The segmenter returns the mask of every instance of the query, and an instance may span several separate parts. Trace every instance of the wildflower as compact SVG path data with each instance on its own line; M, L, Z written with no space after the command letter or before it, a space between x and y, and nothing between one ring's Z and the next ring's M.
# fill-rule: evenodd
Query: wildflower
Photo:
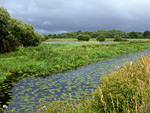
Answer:
M131 65L134 63L131 61L130 64Z
M45 104L43 107L44 108L46 108Z
M4 107L5 109L9 107L7 105L3 105L3 109Z

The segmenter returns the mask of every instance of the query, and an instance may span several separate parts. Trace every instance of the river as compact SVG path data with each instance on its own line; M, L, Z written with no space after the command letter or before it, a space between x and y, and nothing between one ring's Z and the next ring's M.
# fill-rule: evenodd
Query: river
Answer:
M67 72L54 74L50 76L45 78L33 77L29 78L25 78L16 83L12 89L11 88L12 95L12 99L8 107L5 111L7 113L27 113L27 112L32 110L33 109L37 109L39 104L44 102L45 101L52 101L55 99L65 100L66 98L70 98L70 95L73 100L74 100L78 98L82 98L85 95L87 95L96 89L98 84L100 83L100 77L110 72L114 71L116 66L124 66L125 61L127 63L136 61L141 55L150 54L150 50L133 54L127 55L120 57L112 58L108 60L95 63L85 66L82 67L75 70L71 70Z

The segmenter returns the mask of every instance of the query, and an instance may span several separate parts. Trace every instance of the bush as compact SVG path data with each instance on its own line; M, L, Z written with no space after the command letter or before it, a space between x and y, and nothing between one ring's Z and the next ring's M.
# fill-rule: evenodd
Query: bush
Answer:
M1 40L0 41L1 42L0 47L0 53L9 52L13 51L17 48L19 44L18 41L13 38L9 37L5 38L7 37L4 38Z
M124 39L120 36L118 35L115 35L114 38L115 38L114 41L122 41Z
M89 41L90 37L89 35L78 35L77 39L80 41Z
M104 34L99 35L96 39L98 41L105 41L106 37Z

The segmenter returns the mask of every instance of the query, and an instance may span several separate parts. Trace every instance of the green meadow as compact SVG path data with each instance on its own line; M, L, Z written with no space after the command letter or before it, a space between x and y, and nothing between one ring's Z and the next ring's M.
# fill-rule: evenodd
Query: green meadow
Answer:
M16 51L8 53L0 54L0 64L1 82L2 82L6 79L12 78L10 77L14 75L17 79L17 76L24 76L22 77L29 76L46 76L51 74L54 73L62 72L89 64L93 62L96 62L108 59L109 58L125 55L133 53L150 49L150 42L148 41L130 41L132 42L111 43L88 42L74 43L43 43L39 46L35 47L23 47L21 46L16 49Z
M84 42L84 41L77 43L56 43L44 42L36 47L27 47L19 46L14 52L0 54L0 67L1 78L0 76L1 83L5 85L3 82L11 80L13 77L13 82L20 80L24 78L34 76L41 77L45 77L55 73L63 72L74 69L93 63L100 61L106 60L113 57L122 56L150 49L150 41L144 40L136 41L115 42L107 43L102 43L94 41L92 42ZM147 86L149 78L148 70L144 70L143 73L139 73L138 77L140 77L146 71L148 76L147 75L144 82L141 78L137 78L136 76L132 76L130 80L130 74L127 79L124 75L122 79L121 73L125 73L134 74L135 70L141 70L135 68L142 68L134 64L134 67L127 65L127 69L130 67L129 70L121 69L117 69L113 74L109 74L101 78L102 81L96 91L90 94L92 98L88 98L84 100L76 100L76 102L71 102L69 98L65 101L54 100L51 104L48 102L40 105L40 110L35 112L48 113L60 112L63 113L70 112L74 113L99 112L99 113L104 112L125 112L127 111L134 112L137 110L145 111L149 111L149 102L148 104L149 99L148 92L149 90ZM141 89L137 91L136 88L137 88L135 83L137 80L144 84L145 83L145 87L144 91ZM138 65L139 66L146 66L146 64ZM141 91L142 90L144 95L141 95ZM119 74L115 74L118 72L119 70ZM115 79L118 79L117 83ZM123 80L126 80L125 84ZM135 88L130 91L131 88ZM144 99L141 102L140 99ZM44 105L47 108L43 108ZM120 70L125 70L123 72ZM148 67L145 69L149 69ZM137 100L134 99L137 98Z

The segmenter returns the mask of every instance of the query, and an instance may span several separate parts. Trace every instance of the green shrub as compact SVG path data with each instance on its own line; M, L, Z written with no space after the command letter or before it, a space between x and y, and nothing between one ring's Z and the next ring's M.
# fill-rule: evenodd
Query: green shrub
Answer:
M124 39L120 36L118 35L115 35L114 38L115 38L114 41L122 41Z
M96 39L98 41L105 41L106 37L104 34L99 35Z
M9 37L1 40L0 41L1 41L0 48L0 53L9 52L13 51L17 48L15 47L18 47L19 44L17 40L13 38Z
M84 35L80 34L82 35L78 35L77 39L80 41L89 41L90 40L90 36L88 35Z

